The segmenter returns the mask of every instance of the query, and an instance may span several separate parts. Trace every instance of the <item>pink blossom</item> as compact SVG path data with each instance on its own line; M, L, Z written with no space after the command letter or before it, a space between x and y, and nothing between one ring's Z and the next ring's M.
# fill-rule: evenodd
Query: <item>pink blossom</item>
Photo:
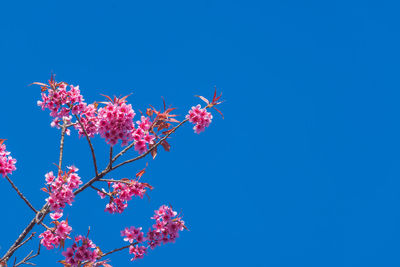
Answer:
M40 106L43 110L47 108L50 110L50 116L54 117L54 118L50 126L58 128L60 127L60 122L65 121L70 123L72 118L71 115L77 115L84 111L86 107L86 104L81 94L80 93L79 86L70 85L70 90L67 90L68 87L66 83L60 82L62 83L53 83L54 87L49 87L47 91L42 92L41 96L42 100L37 102L38 106ZM66 133L69 134L69 131Z
M72 229L72 227L70 227L66 221L56 222L55 221L56 227L50 230L47 230L38 236L42 239L41 240L40 243L48 249L52 249L59 246L61 242L68 238L70 233Z
M73 190L78 188L82 182L80 178L77 174L78 168L72 166L67 168L70 170L64 174L60 173L56 178L53 173L54 172L50 172L45 175L46 179L46 183L48 186L50 196L45 200L50 204L50 210L57 212L61 212L63 208L64 208L66 204L72 205L72 202L74 198Z
M147 254L147 247L143 246L138 246L140 245L133 246L133 245L129 247L129 252L130 254L134 254L134 258L131 259L131 261L138 259L144 258L143 257L146 252Z
M151 123L149 118L144 116L141 116L141 120L136 122L138 126L133 132L132 134L133 138L135 141L135 150L139 152L139 154L141 154L145 153L148 149L147 144L151 145L152 144L154 143L155 136L149 133L149 130L151 126Z
M16 168L15 166L16 160L14 159L10 156L10 152L6 151L6 146L5 144L1 144L0 147L0 174L4 177L7 175L12 173Z
M133 196L137 196L143 198L146 191L146 187L149 185L136 181L138 180L126 180L123 182L117 182L111 184L112 191L107 194L111 196L110 201L106 206L105 211L112 213L122 213L127 206L128 206L127 202L131 200ZM99 192L98 193L102 199L106 196L106 192L103 193Z
M153 226L153 229L150 229L147 233L145 237L142 232L142 228L136 228L134 227L126 228L120 233L124 238L124 240L132 244L129 248L129 253L134 254L134 258L131 259L131 261L142 258L147 251L148 248L154 249L156 247L164 243L174 242L179 235L179 231L182 231L185 227L184 222L181 217L177 217L177 212L172 210L172 208L164 205L154 212L154 216L151 218L156 220L156 222Z
M61 212L53 212L55 213L50 213L50 215L51 219L56 220L60 219L63 215L63 213Z
M133 119L135 114L130 104L127 105L124 101L118 101L113 102L108 102L106 106L98 110L98 130L101 137L105 138L107 143L113 146L117 144L120 139L122 142L122 146L128 145L126 144L133 139L132 134L134 127Z
M124 241L128 241L129 243L133 243L134 240L137 240L139 243L144 241L145 239L143 232L141 231L142 229L141 227L137 228L136 228L132 226L130 228L126 228L122 231L121 232L121 236L126 236L124 239Z
M81 262L88 262L95 263L98 256L100 256L100 252L96 245L88 238L80 235L75 238L73 245L61 254L65 257L65 262L69 264L73 267L81 266ZM92 266L97 266L96 264Z
M94 104L90 104L88 105L84 104L83 110L80 114L80 122L81 122L89 137L93 137L98 132L98 128L99 120L96 115L98 113ZM85 133L80 124L81 123L77 123L76 122L75 127L78 131L80 136L84 136L86 134Z
M205 130L205 128L209 126L213 117L212 116L204 107L202 110L200 105L198 105L192 107L187 116L186 114L186 119L190 119L188 120L195 125L193 128L195 132L199 134L200 133Z

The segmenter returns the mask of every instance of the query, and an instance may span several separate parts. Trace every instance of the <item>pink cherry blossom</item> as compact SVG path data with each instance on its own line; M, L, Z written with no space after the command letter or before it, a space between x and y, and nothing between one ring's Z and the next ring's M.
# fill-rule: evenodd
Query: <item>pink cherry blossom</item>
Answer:
M1 144L0 147L0 174L4 177L7 175L12 173L16 168L15 166L16 160L10 156L10 152L6 151L6 146L5 144Z
M146 192L146 187L150 187L148 184L142 183L136 180L130 180L126 179L124 182L120 182L110 183L110 187L113 190L108 193L104 191L104 193L98 192L101 198L104 198L107 194L111 196L110 201L106 206L105 211L112 213L122 213L127 206L128 206L127 202L131 200L133 196L137 196L142 198Z
M62 222L55 221L56 227L50 230L47 230L38 236L42 239L41 240L40 243L48 249L52 249L59 246L61 242L68 238L70 233L72 229L72 227L70 227L66 221L60 221Z
M44 92L42 92L41 96L42 100L37 102L38 106L40 106L43 110L47 108L50 110L50 116L54 117L54 118L50 126L59 128L62 121L71 122L71 115L77 115L84 111L86 104L84 101L83 97L80 93L79 86L70 85L70 90L67 90L68 86L65 82L58 83L52 82L50 87Z
M80 235L75 238L73 245L61 254L65 257L65 262L69 264L72 267L82 266L81 263L86 262L95 263L97 258L100 254L99 250L96 246L89 238ZM96 266L95 264L90 266Z
M141 120L136 122L138 126L133 132L133 138L135 141L135 150L139 152L139 154L141 154L145 153L148 149L148 144L151 145L154 143L155 136L151 134L148 132L151 126L151 122L149 117L141 116Z
M191 123L196 124L193 128L195 132L199 134L205 130L205 128L209 126L213 117L205 108L202 109L200 105L196 105L198 106L193 106L186 117Z
M57 212L61 212L63 208L64 208L66 204L72 205L73 200L74 196L73 190L78 188L82 182L80 178L77 174L78 168L72 166L67 168L70 170L64 174L60 173L56 178L53 173L54 172L50 172L45 175L46 179L46 183L48 186L48 192L50 196L45 200L50 204L50 210Z
M134 227L126 228L120 233L124 238L124 240L132 244L129 248L129 253L134 254L134 258L131 259L131 261L142 258L149 248L153 249L161 244L165 244L170 242L174 242L179 235L179 231L182 231L185 227L184 221L179 217L177 216L177 212L173 211L171 207L164 205L157 210L156 210L152 219L156 220L156 223L153 225L153 229L151 229L147 232L146 236L143 236L142 227L136 228Z
M89 137L93 137L98 132L98 128L99 120L96 115L98 113L94 104L90 104L88 105L84 104L84 108L80 114L80 122L81 122ZM82 128L80 123L75 123L75 127L78 131L80 136L84 136L85 134L84 130Z
M117 100L113 102L108 102L105 107L98 109L98 130L101 137L105 138L107 143L113 146L117 144L120 139L122 142L122 146L128 145L126 144L133 139L132 134L134 127L133 119L135 114L130 104L127 105L124 101Z

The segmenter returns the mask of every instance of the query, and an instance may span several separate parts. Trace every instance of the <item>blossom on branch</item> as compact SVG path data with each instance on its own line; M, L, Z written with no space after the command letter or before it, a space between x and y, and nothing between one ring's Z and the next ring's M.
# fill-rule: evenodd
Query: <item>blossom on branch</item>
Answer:
M96 246L89 238L80 235L75 238L75 241L71 247L67 248L67 250L61 253L65 257L65 261L59 261L66 266L74 267L81 266L83 262L87 262L94 263L89 266L98 266L93 264L97 261L96 260L101 253L99 249Z
M124 240L132 244L129 249L129 254L134 254L134 258L131 259L131 261L142 258L149 248L153 249L161 244L165 244L170 242L174 242L179 235L179 231L186 229L184 222L181 218L177 216L177 212L173 210L168 206L164 205L155 211L154 217L150 217L157 222L153 225L153 229L149 229L145 237L143 234L142 228L134 228L136 227L125 228L122 232L121 230L121 235L125 237Z
M15 159L10 156L10 152L6 151L6 145L1 143L5 142L4 141L4 139L0 139L0 174L4 177L9 174L11 174L15 169L16 171L15 162L16 164L16 159Z
M46 180L47 188L41 189L51 195L45 200L49 203L51 211L60 212L62 211L66 204L72 205L72 202L74 198L73 190L78 188L82 183L81 179L77 174L78 169L74 166L68 167L69 171L63 174L60 170L59 175L54 176L53 172L50 172L45 175Z
M205 128L209 126L213 117L211 113L207 112L205 108L201 109L201 105L196 105L198 106L193 106L186 117L191 123L196 124L193 128L195 132L199 134L205 130Z
M69 235L72 229L72 227L68 225L68 221L64 221L58 222L59 221L54 221L52 222L56 225L55 228L54 228L47 230L38 236L42 240L39 242L49 250L59 246L63 247L66 239L69 238Z

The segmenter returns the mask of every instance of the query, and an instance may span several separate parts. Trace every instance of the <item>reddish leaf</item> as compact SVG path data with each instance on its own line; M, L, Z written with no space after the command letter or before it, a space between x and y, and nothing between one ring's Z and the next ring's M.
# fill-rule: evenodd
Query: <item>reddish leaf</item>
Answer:
M155 147L155 148L151 150L151 154L153 158L154 160L157 154L157 147Z
M147 109L146 114L151 117L151 115L152 117L154 113L152 109L148 108Z
M100 94L101 95L107 98L110 102L115 102L111 99L112 98L106 95ZM102 103L101 101L100 103Z
M166 110L166 105L164 97L162 97L163 101L164 111Z
M151 190L155 189L154 188L154 187L147 183L142 183L143 185Z
M214 107L213 108L218 112L219 112L223 119L224 119L224 117L221 111Z
M44 188L39 189L45 192L48 193L48 189L44 187Z
M181 122L173 118L168 119L169 123L170 122L180 123Z
M127 102L125 101L127 98L128 97L133 93L129 94L121 98L120 101Z
M43 83L38 82L34 82L30 84L27 86L35 85L33 84L43 86L45 87L48 87L48 85Z
M148 165L146 162L146 167L140 171L136 174L136 178L140 179L141 177L145 172L145 170Z
M165 151L169 152L170 150L170 146L168 142L164 140L161 144L165 150Z
M203 96L195 95L195 97L199 97L201 99L206 103L208 104L206 105L209 105L209 101L205 98Z
M162 132L162 134L166 135L171 133L174 129L172 129Z
M0 139L0 147L4 142L5 141L8 139Z
M167 114L176 109L177 108L169 108L163 113L166 113Z
M215 86L215 89L213 97L213 103L216 97L217 90Z

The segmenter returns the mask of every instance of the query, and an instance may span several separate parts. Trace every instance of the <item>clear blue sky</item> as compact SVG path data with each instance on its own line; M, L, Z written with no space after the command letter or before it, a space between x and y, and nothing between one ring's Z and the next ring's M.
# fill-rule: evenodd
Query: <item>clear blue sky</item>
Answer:
M400 266L400 78L400 32L399 5L392 1L3 1L0 10L0 114L0 138L8 138L7 147L18 161L17 170L11 177L37 208L41 206L46 196L41 190L45 173L53 169L57 160L59 132L49 126L50 118L35 105L40 95L39 88L27 86L30 82L47 80L53 71L59 80L79 85L88 102L101 99L100 93L122 95L133 93L129 98L135 109L145 109L148 104L161 105L161 95L183 115L199 100L192 96L198 94L210 96L215 85L221 90L226 101L221 108L225 116L224 121L217 115L209 128L198 137L188 125L171 138L172 152L160 154L155 161L147 159L122 169L114 178L132 176L148 162L148 172L142 177L156 188L150 194L151 200L134 199L122 216L103 213L105 203L91 190L78 196L73 207L65 210L76 234L85 233L90 224L92 240L105 251L124 244L119 231L129 225L149 227L153 210L166 202L183 211L190 232L184 232L176 243L157 248L142 260L132 264L136 266L255 266L287 267L354 266ZM3 202L0 226L0 252L1 256L31 218L31 212L9 187L5 180L0 180L0 197ZM93 176L88 145L74 134L66 140L65 163L77 165L84 180ZM62 258L59 251L43 251L43 255L34 261L40 266L55 266L54 262ZM112 257L113 266L129 266L130 255L125 252ZM106 147L98 137L95 142L101 167L106 163Z

